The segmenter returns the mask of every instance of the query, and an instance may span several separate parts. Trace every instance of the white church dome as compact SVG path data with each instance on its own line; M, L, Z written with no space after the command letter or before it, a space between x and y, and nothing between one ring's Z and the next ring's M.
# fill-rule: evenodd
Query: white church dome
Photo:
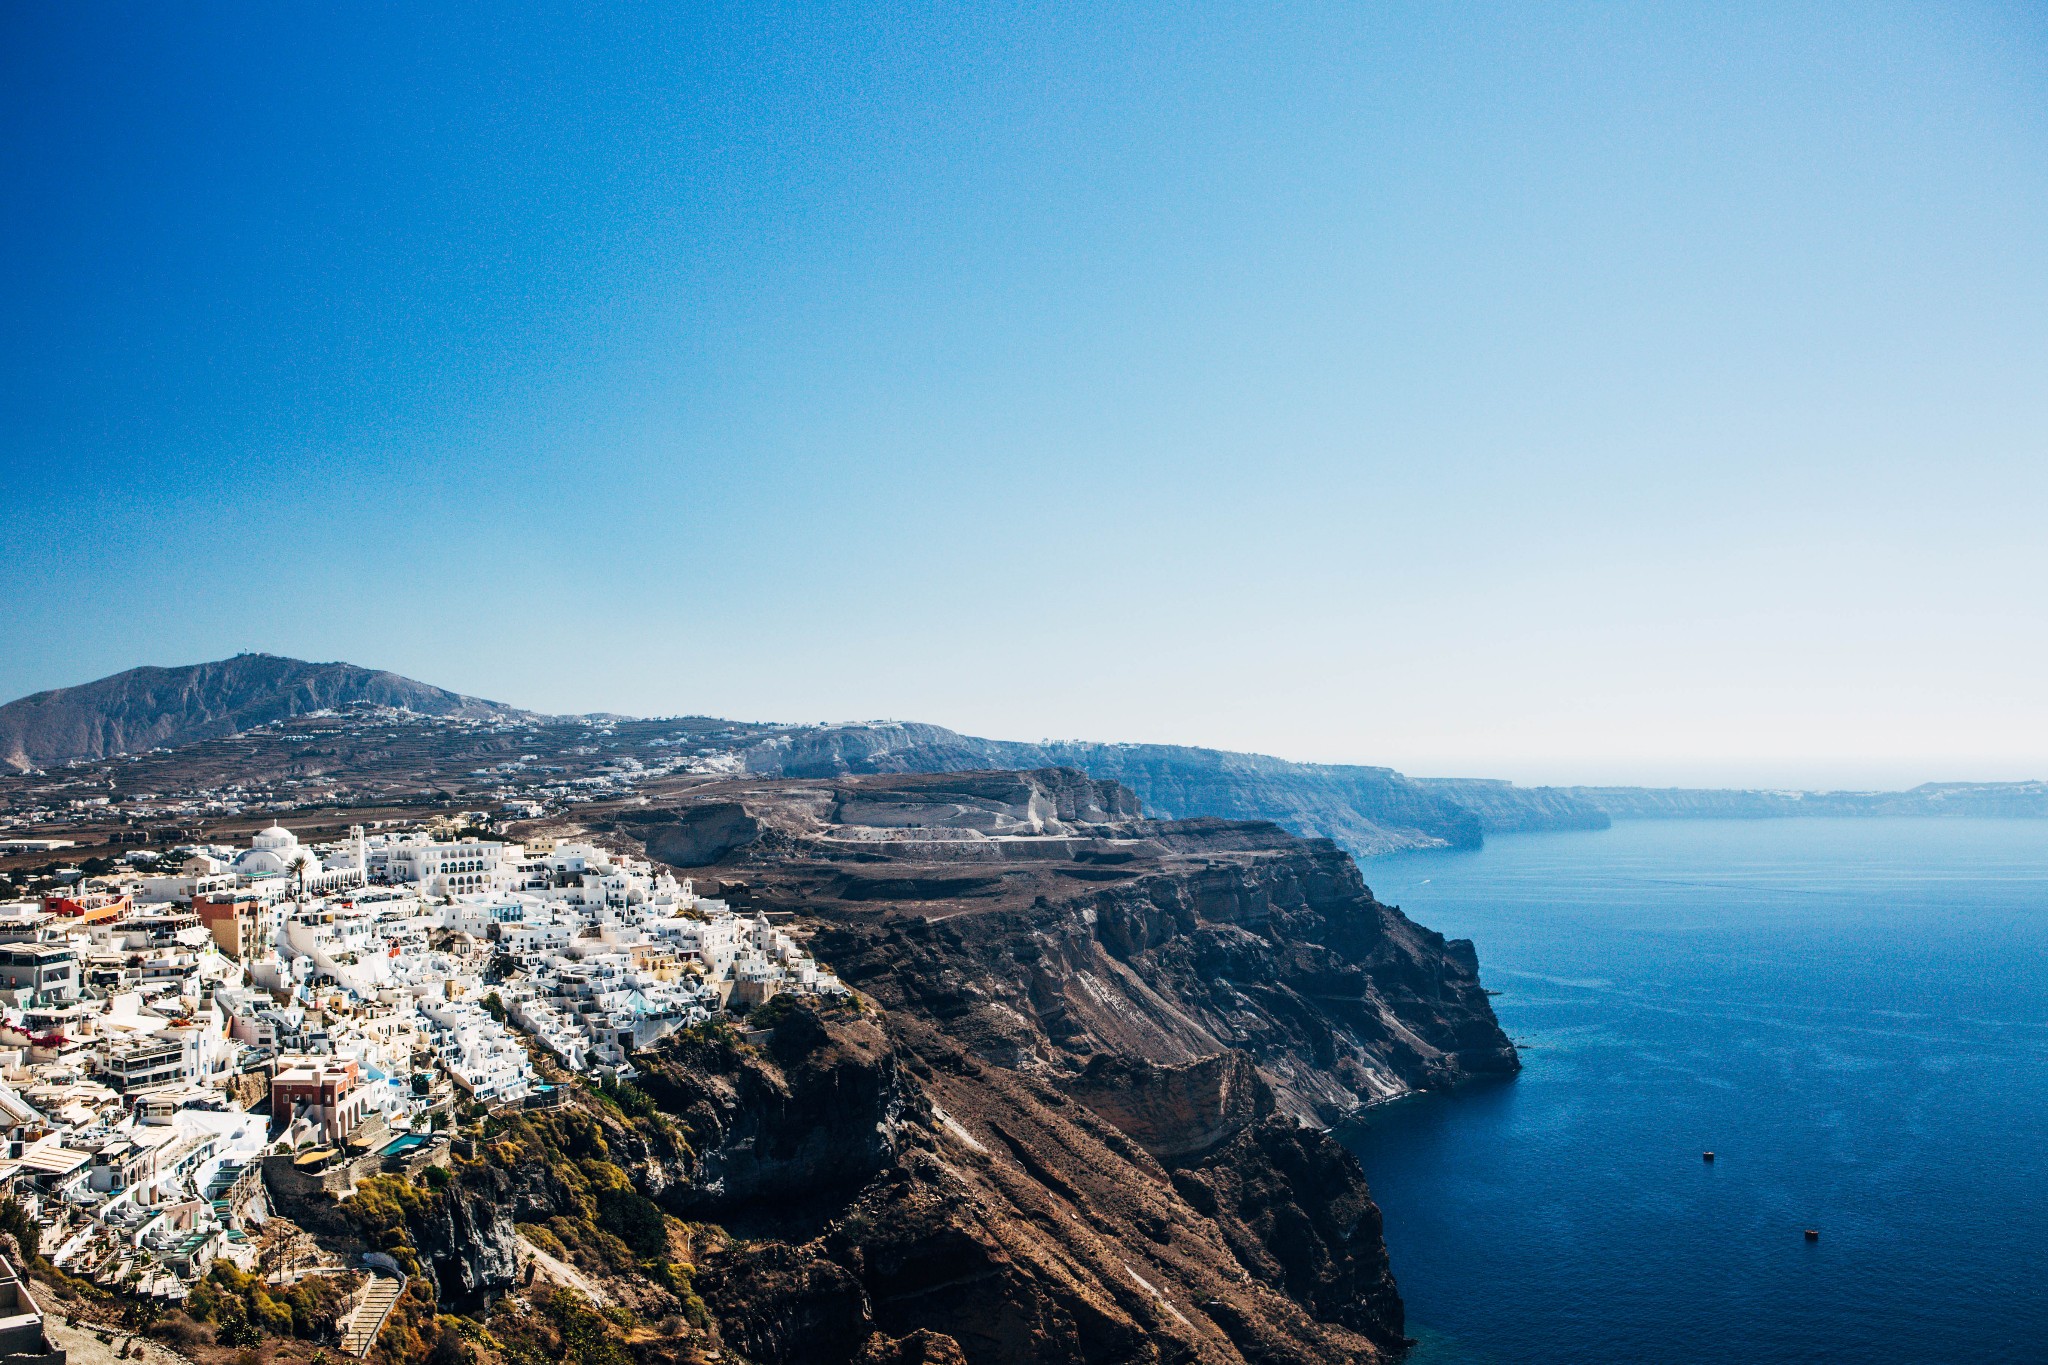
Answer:
M233 867L236 872L249 876L277 875L287 871L285 860L276 850L264 848L251 848L240 853L234 860Z
M233 865L236 871L247 876L277 875L294 872L294 864L299 864L299 870L309 877L322 871L321 861L310 850L302 848L296 835L280 825L274 824L253 835L250 848L237 855Z

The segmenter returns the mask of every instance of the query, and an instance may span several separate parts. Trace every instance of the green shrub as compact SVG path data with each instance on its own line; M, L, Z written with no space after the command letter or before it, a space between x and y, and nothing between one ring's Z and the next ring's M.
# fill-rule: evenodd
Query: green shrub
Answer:
M0 1231L14 1235L25 1260L34 1261L39 1255L41 1231L40 1226L19 1201L11 1197L0 1202Z
M631 1357L610 1321L596 1311L580 1296L568 1290L562 1290L549 1298L542 1307L562 1336L566 1362L570 1365L633 1365Z
M322 1334L347 1290L326 1277L310 1277L288 1286L267 1285L260 1276L243 1272L226 1260L218 1260L189 1292L185 1310L191 1319L214 1321L217 1341L225 1347L254 1347L267 1336L312 1339Z
M666 1256L668 1244L666 1216L657 1204L629 1189L605 1189L598 1194L597 1225L616 1236L641 1260L658 1260Z
M598 1096L627 1117L638 1118L652 1117L660 1113L660 1107L653 1096L630 1081L604 1080L599 1083L596 1092Z

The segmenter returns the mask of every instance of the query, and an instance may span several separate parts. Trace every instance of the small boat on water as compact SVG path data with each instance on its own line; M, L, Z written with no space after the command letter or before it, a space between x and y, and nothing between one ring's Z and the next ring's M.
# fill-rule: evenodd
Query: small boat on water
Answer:
M1703 1161L1710 1164L1714 1162L1715 1158L1715 1152L1710 1150L1702 1153Z
M1809 1242L1814 1242L1819 1240L1820 1234L1819 1229L1809 1228L1804 1230L1804 1239Z

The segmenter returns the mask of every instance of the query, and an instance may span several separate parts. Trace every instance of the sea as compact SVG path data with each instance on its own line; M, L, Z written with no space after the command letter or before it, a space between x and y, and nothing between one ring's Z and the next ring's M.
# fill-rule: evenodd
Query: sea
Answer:
M1396 1102L1345 1133L1379 1201L1419 1365L1579 1365L1584 1362L2048 1362L2048 822L1944 818L1621 822L1608 831L1494 836L1481 851L1400 855L1363 864L1374 893L1445 935L1473 939L1502 1025L1523 1051L1520 1077Z

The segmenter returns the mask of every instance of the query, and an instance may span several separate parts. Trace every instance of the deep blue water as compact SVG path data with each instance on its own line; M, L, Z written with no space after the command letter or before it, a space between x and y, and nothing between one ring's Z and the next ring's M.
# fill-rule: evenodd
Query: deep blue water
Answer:
M1519 1079L1391 1105L1348 1138L1373 1184L1422 1365L1474 1362L2048 1362L2048 821L1807 820L1626 823L1600 833L1499 836L1478 853L1407 855L1364 865L1376 894L1450 936L1473 938L1503 1026L1526 1049Z

